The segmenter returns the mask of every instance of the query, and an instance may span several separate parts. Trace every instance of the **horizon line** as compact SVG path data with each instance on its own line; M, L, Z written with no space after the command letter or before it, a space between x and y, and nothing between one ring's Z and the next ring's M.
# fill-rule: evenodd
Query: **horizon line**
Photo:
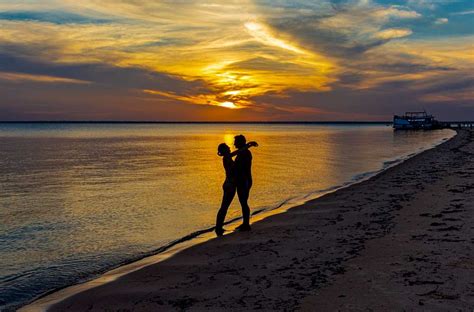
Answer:
M167 124L223 124L227 123L234 124L316 124L314 123L324 124L337 123L342 124L357 123L361 124L365 123L378 124L392 123L392 121L346 121L342 120L326 121L170 121L148 120L143 121L131 120L8 120L6 121L0 120L0 123L77 123L75 124L84 123L88 123L97 124L101 123L120 124Z
M131 120L0 120L0 124L39 124L43 123L58 124L132 124L393 124L393 120L387 121L350 121L344 120L322 121L170 121L148 120L143 121ZM474 120L448 120L446 121L439 121L445 123L474 123Z

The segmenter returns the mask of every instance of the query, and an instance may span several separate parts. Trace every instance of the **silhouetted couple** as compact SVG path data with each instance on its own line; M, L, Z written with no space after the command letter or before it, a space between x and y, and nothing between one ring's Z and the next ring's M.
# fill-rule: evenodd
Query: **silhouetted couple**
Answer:
M250 231L250 209L248 205L248 200L252 182L251 165L252 167L252 155L248 148L259 145L255 142L246 143L246 138L242 135L234 136L234 146L238 149L232 153L227 144L223 143L218 146L218 155L223 157L223 163L226 175L226 179L223 185L223 197L221 206L217 215L215 231L218 236L222 236L224 232L223 225L227 211L237 191L240 204L242 208L243 223L235 229L242 231ZM232 158L236 156L235 162Z

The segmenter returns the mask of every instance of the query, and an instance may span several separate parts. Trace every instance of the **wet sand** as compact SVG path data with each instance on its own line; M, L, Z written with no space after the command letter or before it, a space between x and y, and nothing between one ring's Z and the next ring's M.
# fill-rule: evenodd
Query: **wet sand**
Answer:
M474 132L460 131L455 138L431 150L422 153L366 181L327 195L292 209L285 213L274 215L253 224L251 232L230 234L189 248L162 262L145 267L104 285L79 293L51 307L48 311L206 311L291 310L300 309L309 311L424 310L457 310L470 311L474 305L474 230Z

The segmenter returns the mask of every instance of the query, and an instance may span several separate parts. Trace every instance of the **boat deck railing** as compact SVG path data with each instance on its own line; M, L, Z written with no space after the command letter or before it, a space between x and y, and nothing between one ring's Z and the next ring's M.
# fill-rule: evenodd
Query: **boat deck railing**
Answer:
M447 128L457 129L462 128L466 128L473 129L474 127L474 121L457 121L453 122L442 122L447 125Z

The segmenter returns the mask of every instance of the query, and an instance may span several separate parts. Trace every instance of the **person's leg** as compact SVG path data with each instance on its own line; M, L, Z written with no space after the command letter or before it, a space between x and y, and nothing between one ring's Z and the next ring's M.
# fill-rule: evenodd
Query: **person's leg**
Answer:
M243 226L249 226L250 222L250 209L248 203L249 194L250 188L250 184L246 182L247 183L242 183L237 186L237 192L240 204L241 204L243 219Z
M221 206L218 212L216 220L216 233L222 230L227 211L235 195L236 191L236 187L230 183L225 183L223 187L223 192L224 190Z

